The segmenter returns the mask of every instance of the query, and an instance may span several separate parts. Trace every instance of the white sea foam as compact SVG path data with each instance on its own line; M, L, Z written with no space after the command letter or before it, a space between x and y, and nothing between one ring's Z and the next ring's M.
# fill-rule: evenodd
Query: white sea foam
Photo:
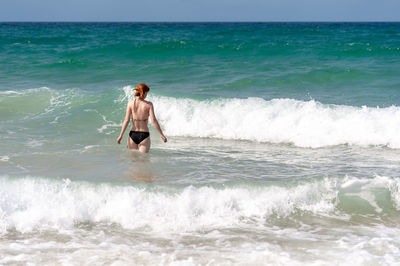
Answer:
M0 95L24 95L41 92L50 91L51 91L51 89L47 87L40 87L38 88L32 88L23 90L13 91L15 90L0 91Z
M0 95L19 95L20 93L16 91L8 90L6 91L0 91Z
M369 229L357 228L368 235L352 234L334 230L328 230L332 236L295 230L277 230L274 235L263 238L258 231L256 237L246 239L246 235L237 235L236 237L220 235L214 237L207 234L200 238L195 236L185 238L178 235L168 239L156 235L155 239L133 236L126 233L120 233L113 230L111 234L106 234L102 231L90 230L83 233L76 231L73 237L61 235L53 236L53 240L37 237L29 238L29 233L24 240L0 242L0 264L67 265L87 265L108 263L114 265L280 265L397 265L399 258L399 230L379 226ZM309 238L300 239L299 235ZM323 239L313 239L319 236Z
M116 100L113 102L120 103L124 102L128 100L133 100L134 98L134 91L132 87L132 86L128 85L130 86L125 86L122 88L125 94L123 96L121 93L120 97Z
M308 182L287 187L275 186L265 186L256 188L244 187L235 187L215 188L207 186L197 188L192 186L174 190L162 188L154 190L131 186L118 186L106 184L97 184L82 182L61 181L30 177L14 179L6 177L0 177L0 232L5 232L13 228L24 233L39 228L72 228L76 222L96 222L115 223L129 229L141 229L149 231L168 232L180 232L232 227L262 227L268 218L273 216L284 217L298 212L346 218L348 214L339 214L336 206L338 202L338 194L341 189L340 185L348 182L343 179L327 178L317 181ZM363 185L363 190L383 187L388 190L395 205L399 207L399 179L378 177ZM350 189L348 184L345 188ZM359 193L361 199L363 194ZM374 199L369 197L369 201Z
M84 152L94 148L100 147L100 145L89 145L85 146L83 151L81 152Z
M28 141L25 144L26 146L34 148L34 147L38 147L42 146L44 142L43 140L38 140L32 139Z
M167 135L176 136L202 137L278 143L291 143L297 146L317 148L327 146L344 144L365 146L372 145L381 145L393 148L400 148L400 107L393 106L385 108L360 107L322 104L313 100L307 101L301 101L290 99L275 99L268 101L259 98L237 99L221 99L205 101L154 96L150 99L154 104L156 113Z
M6 162L9 161L10 157L8 156L0 156L0 161Z
M210 187L203 187L197 188L190 186L172 193L165 191L150 191L143 188L121 186L97 185L66 180L64 182L30 178L17 179L1 178L0 183L0 227L3 232L10 228L23 232L32 230L36 228L60 228L73 226L75 222L107 222L116 223L126 228L143 228L153 231L190 231L207 228L222 227L244 224L248 221L261 224L265 222L266 217L275 214L279 216L291 215L296 209L316 213L326 213L334 210L335 200L337 192L333 183L328 180L287 188L275 186L258 189L238 188L217 189Z

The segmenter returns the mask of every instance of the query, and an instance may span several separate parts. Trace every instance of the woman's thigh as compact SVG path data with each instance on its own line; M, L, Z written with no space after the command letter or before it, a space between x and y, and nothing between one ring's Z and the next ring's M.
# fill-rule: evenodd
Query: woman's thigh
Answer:
M151 143L150 138L151 137L148 137L142 141L139 145L139 151L142 152L146 153L149 152Z

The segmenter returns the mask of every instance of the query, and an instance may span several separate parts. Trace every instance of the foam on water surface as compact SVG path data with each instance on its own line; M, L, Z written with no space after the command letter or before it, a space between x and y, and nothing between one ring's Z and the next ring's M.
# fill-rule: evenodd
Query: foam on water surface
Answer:
M357 204L345 200L345 196L357 196L361 201L365 195L356 191L368 191L373 194L382 189L391 195L389 201L382 203L383 198L375 197L374 204L379 204L386 215L391 215L393 204L398 205L398 178L377 177L366 182L356 178L326 178L319 181L311 181L285 186L272 185L263 187L239 186L216 188L210 186L194 187L180 187L146 186L138 184L113 185L65 180L52 180L35 177L13 178L2 176L0 180L0 226L2 238L0 245L3 254L0 263L32 262L37 263L98 263L111 262L123 265L132 263L176 265L264 263L292 265L337 263L342 265L391 264L399 260L400 229L391 222L377 219L382 213L374 212L373 208L366 211L355 210Z
M298 215L319 215L347 220L353 216L364 215L367 220L369 215L378 217L383 212L390 214L399 208L399 178L377 177L366 182L353 178L326 178L318 181L294 182L288 186L277 185L253 186L236 185L225 187L200 186L196 187L191 186L177 187L162 186L154 187L142 186L99 184L66 180L61 181L38 178L11 178L2 176L1 181L0 196L0 222L2 233L12 230L23 232L41 229L73 228L77 223L115 223L127 229L160 232L191 232L224 228L262 227L274 217L278 219ZM389 195L390 200L380 196L383 192ZM353 197L353 201L348 199Z
M400 148L400 139L397 133L400 129L400 107L375 108L326 105L311 100L307 102L288 99L276 99L269 101L257 98L241 99L225 99L206 101L198 101L187 99L180 99L161 97L152 97L159 114L160 119L165 128L166 134L178 136L205 137L278 143L291 143L300 147L310 147L315 148L343 144L367 146L372 145L380 145L392 148Z

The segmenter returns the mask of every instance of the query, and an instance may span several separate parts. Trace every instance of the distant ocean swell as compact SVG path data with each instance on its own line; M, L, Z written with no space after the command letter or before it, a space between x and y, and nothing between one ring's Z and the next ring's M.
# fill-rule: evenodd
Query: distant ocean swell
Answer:
M361 179L349 177L302 181L284 185L228 185L224 187L203 186L197 187L192 186L180 187L162 186L152 187L129 185L96 184L82 181L54 180L35 177L25 177L19 178L3 176L0 179L0 230L3 234L10 230L25 232L40 229L69 228L80 222L105 223L115 223L127 229L138 229L148 231L187 231L208 230L233 226L245 227L264 226L269 224L269 219L275 217L279 219L294 215L321 215L347 220L354 215L363 215L368 219L372 217L383 217L400 210L400 178L377 176L371 179Z

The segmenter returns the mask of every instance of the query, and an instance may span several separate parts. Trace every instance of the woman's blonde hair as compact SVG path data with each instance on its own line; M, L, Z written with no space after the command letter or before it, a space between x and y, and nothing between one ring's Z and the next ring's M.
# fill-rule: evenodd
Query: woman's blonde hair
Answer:
M139 84L136 88L133 89L137 92L133 95L136 97L137 96L141 99L143 99L145 93L147 93L150 89L148 85L144 83Z

